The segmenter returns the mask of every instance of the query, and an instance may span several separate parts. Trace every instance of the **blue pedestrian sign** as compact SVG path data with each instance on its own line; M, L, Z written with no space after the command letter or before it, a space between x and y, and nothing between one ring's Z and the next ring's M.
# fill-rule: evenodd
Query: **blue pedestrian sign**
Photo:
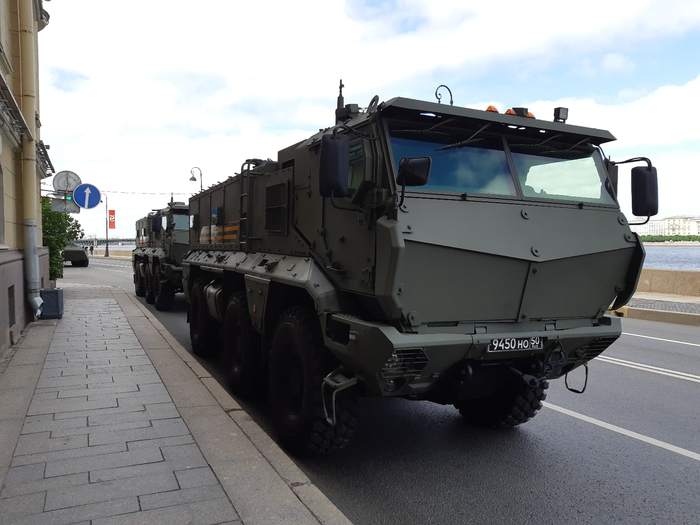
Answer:
M101 194L97 187L91 184L87 184L83 183L76 187L73 192L73 201L79 206L86 209L94 208L101 202Z

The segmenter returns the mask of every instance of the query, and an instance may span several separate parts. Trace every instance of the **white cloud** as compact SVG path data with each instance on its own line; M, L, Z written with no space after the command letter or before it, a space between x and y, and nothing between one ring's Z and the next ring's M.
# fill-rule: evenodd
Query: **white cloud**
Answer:
M607 51L611 43L681 33L700 26L700 2L644 0L633 4L594 0L578 11L554 0L541 1L536 8L524 2L395 0L388 9L363 10L363 3L320 0L301 2L257 2L134 0L72 0L47 4L52 21L40 35L42 131L57 169L71 169L103 189L188 192L197 188L188 181L190 166L202 167L206 185L234 173L246 157L274 157L278 150L331 123L338 78L346 80L348 100L364 103L376 92L384 99L411 93L411 81L440 71L442 77L469 68L480 68L501 59L528 59L543 63L558 54L577 56L582 48L589 54ZM603 106L592 100L571 101L572 121L614 129L629 145L654 146L698 139L692 118L682 119L661 110L680 99L688 103L697 85L667 87L616 106ZM162 206L168 197L135 197L114 193L109 203L118 209L118 235L132 236L133 222L152 208ZM88 232L103 235L103 215L96 210L78 216ZM56 69L86 76L66 91L54 85ZM623 55L608 58L608 68L626 64ZM696 116L697 109L682 107Z
M602 57L601 65L604 71L614 73L626 73L632 71L634 68L634 63L624 55L619 53L607 53Z

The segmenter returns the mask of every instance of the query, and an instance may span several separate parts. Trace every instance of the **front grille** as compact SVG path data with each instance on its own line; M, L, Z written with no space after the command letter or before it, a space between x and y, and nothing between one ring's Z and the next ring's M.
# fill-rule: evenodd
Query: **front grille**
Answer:
M410 379L420 377L428 362L428 358L422 349L399 349L394 351L386 361L380 372L381 376L384 380L390 380L402 378Z
M589 343L577 349L575 353L578 358L587 361L593 359L613 343L618 338L614 337L602 337L592 341Z

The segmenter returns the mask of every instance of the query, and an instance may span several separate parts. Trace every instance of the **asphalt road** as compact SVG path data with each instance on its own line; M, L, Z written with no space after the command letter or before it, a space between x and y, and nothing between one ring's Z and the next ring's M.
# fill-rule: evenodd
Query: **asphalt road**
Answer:
M454 409L429 403L400 400L364 400L360 433L349 449L329 458L300 461L299 465L350 519L359 524L570 523L700 523L700 332L699 328L625 319L622 337L600 358L591 363L588 389L584 395L569 393L560 379L551 383L546 407L530 422L512 431L493 431L466 427ZM113 286L133 291L130 261L94 258L87 269L66 267L65 278L68 282ZM178 297L174 312L163 313L152 310L183 346L190 349L184 297ZM267 430L270 426L263 406L244 404L251 414ZM204 363L216 376L218 363Z

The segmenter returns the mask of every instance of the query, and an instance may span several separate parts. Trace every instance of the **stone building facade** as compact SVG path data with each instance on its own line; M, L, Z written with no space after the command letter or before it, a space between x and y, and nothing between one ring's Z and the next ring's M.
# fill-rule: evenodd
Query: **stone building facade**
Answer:
M0 0L0 352L16 341L25 325L33 319L38 307L38 289L48 285L48 251L41 246L40 180L52 174L53 169L45 147L40 138L38 63L38 33L46 26L49 17L43 6L42 0Z

